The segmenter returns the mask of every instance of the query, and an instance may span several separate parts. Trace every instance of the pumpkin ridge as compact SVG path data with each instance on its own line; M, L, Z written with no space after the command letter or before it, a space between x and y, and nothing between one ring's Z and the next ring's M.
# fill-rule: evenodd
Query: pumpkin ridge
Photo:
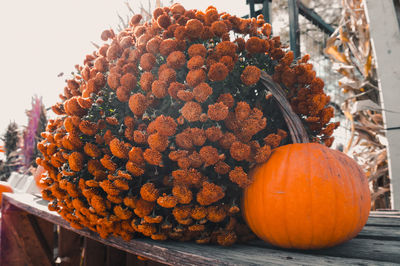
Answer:
M362 218L361 208L360 204L362 203L358 197L356 197L355 193L356 193L354 189L352 190L353 192L354 198L357 199L358 205L357 203L358 209L357 207L359 215L358 216L358 220L356 224L355 225L356 230L353 230L351 233L350 231L347 237L346 236L346 241L352 238L355 231L357 233L359 232L360 224L361 216ZM352 173L355 169L355 165L351 163L346 159L348 158L343 158L345 162L346 167L351 167L352 171L351 171ZM357 194L362 194L358 192L360 191L360 186L356 185L356 186L354 185L354 181L352 177L352 176L349 175L353 188L354 188L354 186L357 190Z
M325 153L325 148L320 150L324 150L324 153L328 154L335 162L335 165L332 166L336 168L337 175L343 180L344 187L352 187L349 190L353 191L354 187L346 176L348 175L345 170L343 166L343 162L336 157L334 153L333 155L328 149ZM335 238L335 234L333 234L332 239L331 237L330 241L335 243L336 244L342 243L347 236L343 236L339 238ZM336 221L334 228L335 231L338 223L338 217L335 217ZM332 246L332 244L326 244L326 247ZM345 211L347 210L343 210L341 211ZM336 193L335 196L336 198ZM353 199L352 202L354 201Z
M266 222L265 224L265 228L262 228L262 233L267 232L269 233L269 237L267 238L270 243L274 245L279 245L280 243L279 238L277 239L274 233L275 233L274 230L268 230L268 227L273 227L270 222L271 220L268 216L272 215L271 214L266 212L261 212L261 216L264 221L268 221L268 225ZM264 187L266 192L267 192L266 195L268 195L269 186L267 186L267 180L266 178L262 179L259 178L260 174L258 172L257 176L258 178L262 183L262 187ZM271 175L269 176L273 176L274 172L278 171L273 167L271 172L271 169L266 169L267 167L263 166L265 167L262 167L263 172L265 172L268 170L270 170ZM269 203L264 201L265 197L264 198L263 203L265 203L265 206L271 206L266 204L268 204ZM274 152L277 152L275 148ZM259 192L258 195L262 195Z
M246 219L253 228L257 228L257 230L255 231L259 232L258 228L254 226L254 224L256 221L254 214L250 217L247 217ZM258 172L259 171L265 172L265 166L261 166L254 170ZM259 199L259 203L264 205L265 204L264 200L266 200L262 197L258 197ZM259 180L260 183L261 181L261 186L266 188L265 183L268 181L266 180ZM268 220L266 219L265 218L265 213L262 212L261 215L263 220ZM259 193L258 195L260 195Z
M338 163L335 154L332 153L330 149L325 149L325 147L320 147L320 149L326 156L325 158L331 162L328 165L330 172L330 173L333 177L335 174L335 168L337 167L341 168L342 165ZM334 187L334 197L335 214L334 218L335 220L334 224L332 228L332 233L329 239L329 243L335 240L335 236L336 230L338 226L338 220L339 222L338 215L339 207L337 203L338 199L337 193L338 193L337 189L338 183L336 180ZM339 173L339 178L343 180L342 176L344 175L340 174ZM334 162L334 164L331 163Z
M352 190L352 195L353 201L351 202L356 202L356 197L355 193L356 193L355 189L359 190L358 188L359 187L354 185L354 181L351 175L348 174L347 177L351 185ZM354 215L352 216L353 222L350 228L354 229L350 231L342 241L343 242L349 240L352 236L355 230L354 230L358 224L360 222L354 223L355 220ZM352 171L353 170L353 166L347 163L347 162L343 157L339 156L337 156L339 160L341 163L342 169L346 167L351 167ZM358 212L360 212L360 208L358 206ZM357 218L360 219L360 218L361 217Z
M331 240L334 239L335 234L338 224L338 207L337 200L338 202L337 192L338 194L337 187L338 185L336 181L334 184L334 210L335 208L334 215L334 226L333 224L332 232L329 238L329 241L333 241ZM325 154L331 159L335 159L335 156L332 154L327 152L330 150L328 150L322 149L324 153ZM332 171L332 167L333 166L329 165L331 171Z
M311 223L312 225L314 220L313 217L314 214L313 209L313 195L312 190L313 192L312 185L312 179L309 175L308 181L309 180L308 185L309 183L310 198L311 196L310 205L311 219ZM308 250L313 244L314 232L313 228L315 227L311 226L311 232L310 243L308 247ZM310 154L311 151L309 150L313 149L313 146L311 145L307 145L307 155ZM314 169L311 164L311 160L307 160L308 165L308 169Z
M285 213L284 218L284 225L288 242L290 246L290 248L293 248L293 244L290 238L290 235L288 230L287 215L287 197L285 194L284 201L284 209ZM286 162L289 160L290 163L290 158L288 157L292 154L291 151L293 148L293 146L291 145L289 146L289 150L290 151L286 152L286 157L281 161ZM286 177L287 176L287 172L289 168L290 167L284 167L285 165L283 162L281 165L284 169L283 173L285 174L281 175L282 176ZM288 182L288 178L284 178L285 182L284 187L284 191L287 191Z
M264 230L264 228L263 228L262 232L269 232L269 238L272 239L276 244L277 242L274 237L272 232L269 230ZM265 189L266 192L270 186L267 186L268 180L266 179L261 179L262 181L262 185ZM263 220L265 221L269 220L267 212L261 212ZM267 206L266 198L259 194L263 200L263 202L262 200L263 205ZM268 167L262 167L264 173L265 172L269 169L265 169ZM269 222L268 226L267 223L265 227L271 226Z

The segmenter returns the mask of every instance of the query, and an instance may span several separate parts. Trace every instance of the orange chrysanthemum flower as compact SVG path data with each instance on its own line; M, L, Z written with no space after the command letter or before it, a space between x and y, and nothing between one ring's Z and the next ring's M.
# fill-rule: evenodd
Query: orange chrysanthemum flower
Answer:
M141 76L140 81L140 85L142 89L142 90L146 91L150 91L151 90L151 86L153 82L154 78L153 74L150 72L144 72Z
M143 185L140 190L140 194L143 199L150 202L155 202L157 199L159 195L159 193L158 189L156 189L154 184L152 183L147 183Z
M187 68L191 70L197 69L201 68L204 64L204 58L198 55L194 56L187 62Z
M208 165L213 165L218 162L219 158L218 150L215 148L211 146L203 146L200 150L200 152L199 153L203 161Z
M207 209L207 219L213 222L217 223L223 221L226 217L227 213L224 205L218 205L216 206L209 206Z
M229 31L226 25L223 21L216 21L211 24L211 30L215 35L220 37Z
M146 109L147 102L146 98L143 94L139 93L136 93L131 96L129 100L129 107L132 112L136 115L138 116L142 116L144 113Z
M161 99L162 98L164 98L167 94L167 83L163 81L159 80L157 80L152 83L151 89L154 96Z
M220 121L226 119L226 118L228 115L229 111L227 106L221 102L208 106L208 111L207 113L209 118L216 121Z
M208 78L212 81L220 81L224 80L227 76L229 72L228 68L222 63L214 63L216 64L212 64L209 70L208 74Z
M165 208L174 208L177 204L178 203L177 198L171 195L166 195L165 193L157 199L157 204Z
M180 51L174 51L176 52L172 52L167 58L167 65L172 68L175 69L179 69L184 66L186 62L186 58L184 54Z
M218 43L215 48L216 52L221 56L231 56L232 58L235 57L237 48L237 46L233 43L229 41L225 41Z
M222 94L218 97L217 102L221 102L229 108L232 108L234 106L234 102L235 102L232 95L229 93L226 93Z
M197 202L201 204L202 205L209 205L221 199L225 196L223 189L219 186L212 183L207 182L203 182L202 187L202 188L197 194L196 198Z
M199 38L203 29L203 23L200 21L196 19L190 19L186 24L186 35L194 39Z
M260 69L255 66L247 66L243 72L242 71L241 78L242 81L245 85L250 86L255 84L259 81L261 74L261 73Z
M150 165L155 165L162 166L162 155L159 151L152 149L146 149L143 154L143 156L147 163L152 164Z
M79 152L73 152L68 158L69 165L72 171L78 171L82 170L84 163L84 155Z
M232 182L237 183L240 187L245 188L249 186L252 182L252 181L249 177L244 171L242 167L238 167L238 166L229 172L229 177Z
M146 53L142 55L140 61L140 66L143 70L147 71L151 71L156 61L156 59L154 55L150 53Z
M187 186L181 185L175 185L172 190L172 193L177 199L180 204L188 204L191 202L192 198L192 192Z
M200 56L204 58L206 57L207 51L203 44L193 44L189 47L188 52L190 58L191 58L195 56Z
M201 69L195 69L189 71L186 77L186 80L189 86L194 87L203 82L206 80L206 73Z
M174 40L170 39L166 39L162 41L159 48L160 50L160 54L164 56L167 56L174 51L178 50L177 49L177 42Z
M201 105L195 102L188 102L182 107L181 112L183 117L190 122L193 122L198 121L202 112L202 110Z

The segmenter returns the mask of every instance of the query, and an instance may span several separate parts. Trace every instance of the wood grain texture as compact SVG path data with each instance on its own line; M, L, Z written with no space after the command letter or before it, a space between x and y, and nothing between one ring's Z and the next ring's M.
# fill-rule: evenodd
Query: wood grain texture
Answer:
M81 255L82 250L81 249L83 237L78 234L61 227L58 227L58 256L60 259L60 266L71 266L80 265Z
M383 226L396 227L400 227L400 217L398 218L394 218L393 216L385 217L372 217L370 216L368 220L366 225L375 226Z
M12 215L15 215L14 212L20 212L20 210L12 206L3 200L2 205L1 233L1 239L0 256L1 254L0 265L3 266L15 266L24 265L27 261L25 253L23 251L21 252L22 247L15 236L16 233L11 221L8 217Z
M400 82L400 66L398 62L400 58L400 32L393 0L366 0L364 3L367 19L369 23L369 27L371 39L373 46L374 57L377 65L377 72L379 79L379 85L382 110L384 117L384 122L385 128L395 128L400 126L400 107L399 103L400 99L400 91L397 86ZM389 130L385 131L388 144L389 176L390 174L392 208L400 209L400 130Z
M4 243L4 250L2 249L2 262L5 265L24 265L24 264L31 265L39 265L48 266L52 265L53 259L53 254L41 231L36 221L29 218L27 213L22 210L12 209L8 208L8 210L2 212L2 228L9 233L11 233L7 236L8 242ZM22 261L17 262L15 257L23 257ZM12 243L8 246L9 243L14 241L17 243ZM14 250L9 250L12 246Z
M275 248L261 241L252 242L245 245L239 244L229 247L224 247L212 245L199 245L192 242L177 242L171 241L159 242L148 239L136 239L126 242L119 238L111 237L107 239L103 239L93 232L86 230L77 230L73 228L55 212L48 211L46 202L31 195L19 194L4 194L3 200L13 208L17 207L22 210L49 221L77 234L87 238L85 242L85 253L92 256L85 256L85 265L106 265L107 260L106 253L112 247L136 255L126 255L124 265L138 265L155 266L161 263L169 265L286 265L324 265L341 264L352 265L356 264L369 265L392 265L400 262L400 240L386 240L374 239L378 234L382 234L382 230L390 235L390 229L396 226L398 218L385 218L384 223L380 217L370 217L365 236L370 236L370 239L357 238L337 247L325 250L304 252L304 251L283 250ZM148 258L153 261L137 261L136 254ZM369 224L380 224L380 226L373 226Z
M107 266L120 265L125 265L126 263L126 252L123 251L114 247L108 246L107 247L106 264Z
M106 262L107 248L104 244L89 238L85 238L84 241L84 258L83 265L86 266L103 266L107 265Z

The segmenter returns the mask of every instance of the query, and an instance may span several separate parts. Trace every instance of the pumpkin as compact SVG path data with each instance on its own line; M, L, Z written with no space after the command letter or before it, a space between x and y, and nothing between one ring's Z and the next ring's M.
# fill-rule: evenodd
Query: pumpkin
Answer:
M2 197L2 193L5 192L13 192L13 190L11 186L7 183L3 181L0 181L0 207L1 209Z
M41 179L47 176L47 172L43 166L39 165L36 169L33 175L34 179L36 185L40 190L41 191L47 187L48 185Z
M243 215L248 225L257 236L273 245L285 248L306 249L318 249L331 247L349 240L356 236L362 229L368 218L370 207L370 196L368 181L363 172L354 160L340 152L315 143L297 143L282 146L274 150L268 162L258 166L252 170L253 183L244 191L243 202Z

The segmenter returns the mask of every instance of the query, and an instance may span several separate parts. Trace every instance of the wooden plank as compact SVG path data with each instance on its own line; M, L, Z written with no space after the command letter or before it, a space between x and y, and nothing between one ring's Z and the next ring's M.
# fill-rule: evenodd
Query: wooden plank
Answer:
M141 266L163 266L168 264L166 264L157 262L150 260L143 260L138 258L138 256L130 253L126 253L126 266L132 266L130 265Z
M397 86L400 84L400 66L398 62L400 61L400 31L394 5L393 0L366 0L365 3L366 16L369 23L370 34L377 65L377 69L380 90L385 128L388 129L386 135L388 143L388 153L389 173L391 181L391 198L392 208L396 209L400 209L400 114L400 107L399 103L400 99L400 91Z
M84 241L84 261L83 265L86 266L101 266L106 265L106 261L107 249L105 245L95 240L89 238L85 238Z
M400 243L400 228L398 227L377 226L368 226L367 224L359 234L357 237L360 238L369 239L390 240L395 241L399 241Z
M147 261L140 260L136 257L138 256L130 253L127 253L126 260L126 266L132 266L130 265L141 266L147 266Z
M400 219L398 219L390 217L369 217L368 222L367 220L367 225L376 226L383 226L396 227L400 227Z
M54 247L54 224L52 223L30 214L25 214L25 215L34 233L33 237L35 236L40 244L40 248L47 254L47 258L52 265L54 261L54 253L53 255Z
M55 225L52 223L48 221L42 219L38 217L35 217L37 225L38 225L39 229L41 232L45 242L49 249L53 250L55 246Z
M27 214L27 213L21 210L16 210L8 212L6 211L2 217L2 219L5 225L5 230L10 231L14 239L18 244L18 249L23 256L26 264L31 265L49 265L49 266L53 264L53 258L52 249L47 245L46 241L41 232L39 227L34 219L30 219Z
M400 241L394 241L383 240L369 239L368 240L364 239L356 238L338 246L327 249L322 250L300 251L294 251L292 252L305 254L310 255L317 255L316 257L324 256L337 257L341 259L349 258L354 259L359 259L373 261L381 263L385 262L392 263L400 263ZM260 240L249 243L249 244L254 246L267 248L274 249L271 245Z
M109 246L107 246L107 253L106 264L107 266L120 265L125 265L126 263L126 252L122 250Z
M125 242L118 238L112 237L105 239L99 238L97 234L88 230L77 230L69 226L67 222L56 213L48 211L47 206L43 201L28 195L4 194L2 199L6 198L11 203L29 212L31 212L79 234L89 238L94 239L106 245L121 249L127 252L134 253L158 262L170 265L186 265L190 264L203 265L246 265L250 264L259 265L284 265L288 264L325 265L329 265L334 263L343 264L354 264L385 265L386 262L391 263L400 261L400 241L388 241L369 239L355 239L336 248L326 250L319 253L302 252L276 249L263 243L258 246L253 243L245 245L235 245L231 247L211 246L206 246L198 245L192 242L187 242L183 243L170 241L166 242L159 242L148 239L134 239L129 242ZM98 250L93 253L99 255L106 253ZM88 252L92 253L94 252L86 249L85 254ZM96 242L87 238L87 241ZM95 265L105 265L99 263Z
M400 211L398 210L383 210L379 211L371 211L370 214L371 217L380 216L386 216L396 218L400 218Z
M5 266L14 266L25 265L27 260L25 252L22 248L21 244L15 236L16 233L11 221L8 217L16 214L14 213L22 211L10 205L6 199L3 199L2 203L2 207L1 214L2 212L1 226L0 259L0 265Z
M81 260L82 248L83 237L76 233L66 229L59 227L58 230L58 258L60 262L59 265L62 266L71 266L80 265Z

